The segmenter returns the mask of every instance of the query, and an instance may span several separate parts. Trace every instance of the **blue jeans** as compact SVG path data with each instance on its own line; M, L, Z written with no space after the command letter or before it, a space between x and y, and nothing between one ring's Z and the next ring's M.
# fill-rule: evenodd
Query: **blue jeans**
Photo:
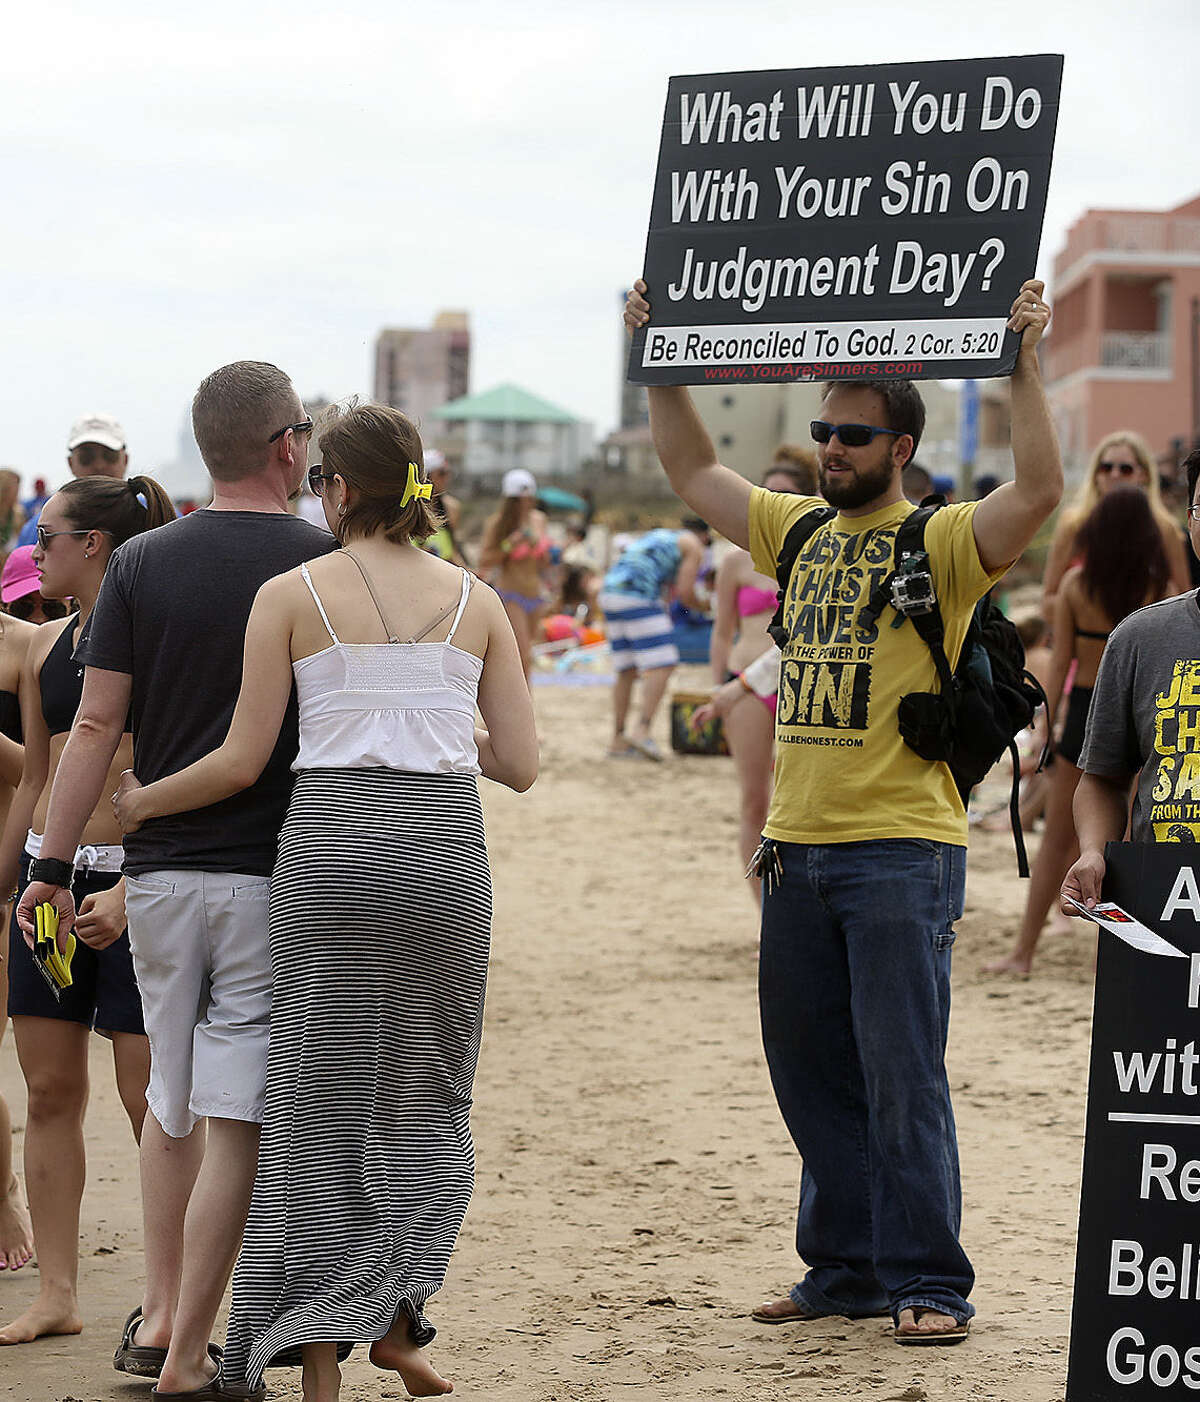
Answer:
M951 948L964 897L965 849L924 840L877 840L833 845L777 844L783 867L782 882L763 898L760 964L760 1004L764 1046L778 1104L803 1161L795 1244L809 1271L790 1293L795 1301L818 1313L860 1317L920 1306L941 1310L963 1322L976 1312L966 1299L975 1275L958 1241L961 1207L957 1144L944 1059L949 1014Z

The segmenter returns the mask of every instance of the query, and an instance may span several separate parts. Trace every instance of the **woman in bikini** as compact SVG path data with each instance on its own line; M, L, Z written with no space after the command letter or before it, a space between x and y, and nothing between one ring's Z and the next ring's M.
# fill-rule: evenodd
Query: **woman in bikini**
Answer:
M1043 615L1052 628L1055 615L1055 599L1064 575L1080 559L1079 532L1082 525L1105 494L1117 488L1137 488L1145 494L1158 527L1169 568L1168 597L1191 588L1191 579L1181 528L1162 502L1157 469L1148 446L1141 436L1131 431L1121 430L1106 436L1095 449L1076 501L1061 512L1048 553L1043 582Z
M1065 699L1067 710L1050 772L1042 841L1033 865L1023 920L1009 955L986 966L989 972L1028 975L1047 915L1078 852L1072 813L1073 797L1081 775L1078 762L1083 744L1091 694L1108 635L1126 615L1175 592L1162 532L1147 493L1132 486L1105 491L1074 537L1082 561L1067 570L1057 588L1052 623L1053 648L1047 687L1050 730ZM1067 697L1063 691L1073 666L1074 679Z
M770 801L776 696L761 698L740 683L741 672L772 644L766 630L777 603L777 582L755 572L749 551L734 548L725 554L717 571L715 618L710 647L710 665L717 688L733 682L737 687L726 708L720 708L726 741L734 761L740 794L739 853L744 871L760 839ZM807 477L802 466L772 466L761 483L769 491L816 494L815 462ZM757 905L760 898L760 881L750 877L751 895ZM697 724L716 712L705 707L697 711Z
M488 577L501 599L517 640L527 681L531 671L534 626L544 607L543 573L550 561L551 546L546 531L546 517L536 506L537 486L533 474L518 467L506 473L502 483L502 506L485 524L479 560L479 572Z
M46 1335L79 1333L83 1325L77 1298L79 1212L85 1177L83 1124L88 1095L88 1057L93 1029L110 1039L119 1094L137 1139L144 1114L150 1055L125 927L121 832L105 798L90 817L76 858L75 896L80 913L71 985L57 1002L40 976L33 954L13 919L10 924L8 1005L29 1100L23 1163L41 1280L34 1303L0 1331L0 1344L18 1344ZM81 697L83 668L71 656L88 622L112 550L132 535L175 518L170 499L156 482L144 477L122 480L94 477L72 480L49 499L41 515L33 555L46 597L76 600L78 612L34 631L20 679L20 710L24 741L23 770L0 841L0 890L10 891L27 881L29 864L38 851L52 784ZM132 762L132 736L126 732L112 764L106 797Z

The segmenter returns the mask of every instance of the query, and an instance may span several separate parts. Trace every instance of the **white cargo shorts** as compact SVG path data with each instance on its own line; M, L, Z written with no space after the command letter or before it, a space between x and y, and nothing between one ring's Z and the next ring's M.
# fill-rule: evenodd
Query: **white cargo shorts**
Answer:
M176 1139L187 1136L200 1118L213 1117L262 1123L271 1000L271 976L268 933L269 877L184 870L164 870L126 876L126 905L130 941L151 1052L147 1105L165 1132Z

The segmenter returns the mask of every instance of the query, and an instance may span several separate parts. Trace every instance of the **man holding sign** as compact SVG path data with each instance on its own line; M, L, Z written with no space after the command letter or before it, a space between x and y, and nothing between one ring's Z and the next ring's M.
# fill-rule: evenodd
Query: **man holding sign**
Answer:
M873 589L893 571L898 527L913 510L902 494L902 471L914 455L924 423L924 404L910 380L830 381L813 427L822 495L838 512L813 530L798 553L785 593L775 787L760 857L764 883L760 983L764 1045L779 1106L804 1162L796 1240L809 1272L787 1295L755 1310L754 1318L770 1323L892 1314L900 1343L951 1343L966 1337L974 1272L958 1241L961 1205L956 1138L944 1063L953 923L962 912L967 830L965 810L948 765L924 760L900 738L897 711L905 694L939 690L932 652L905 618L888 606L876 620L859 617ZM945 653L954 666L976 602L1024 550L1060 499L1062 478L1058 448L1041 384L1036 347L1050 317L1041 282L1029 281L1013 303L1007 329L1022 336L1012 379L1012 442L1016 477L981 502L949 506L931 515L925 533L928 575L946 624ZM790 527L824 504L817 498L767 493L722 464L685 387L659 384L648 387L653 442L676 494L733 542L751 551L756 569L771 577ZM646 283L639 281L626 300L625 324L641 332L651 323Z

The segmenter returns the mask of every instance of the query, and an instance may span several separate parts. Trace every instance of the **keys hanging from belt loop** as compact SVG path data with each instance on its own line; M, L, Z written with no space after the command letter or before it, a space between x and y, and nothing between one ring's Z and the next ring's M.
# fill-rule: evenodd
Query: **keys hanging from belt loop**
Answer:
M752 856L745 874L746 878L756 877L764 881L767 895L771 893L782 881L784 869L777 845L773 840L764 836Z

